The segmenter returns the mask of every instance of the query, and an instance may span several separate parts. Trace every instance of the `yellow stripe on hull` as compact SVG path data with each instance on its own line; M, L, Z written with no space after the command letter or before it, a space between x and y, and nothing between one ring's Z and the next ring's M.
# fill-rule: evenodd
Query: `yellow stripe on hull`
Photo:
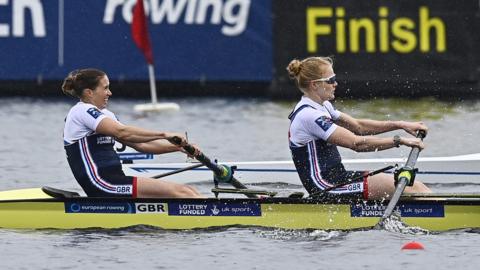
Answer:
M239 225L246 226L256 226L291 229L307 229L344 230L373 227L378 221L380 217L351 217L350 204L285 204L261 203L261 216L183 216L169 215L167 211L160 213L66 213L64 202L1 202L0 207L0 228L27 228L31 229L40 228L72 229L83 228L119 228L138 225L148 225L168 229L190 229ZM444 205L445 217L405 217L401 220L411 226L418 226L428 230L439 231L464 228L475 228L480 227L480 205Z
M50 198L52 197L48 195L39 188L30 188L26 189L11 190L5 191L0 191L0 201L14 200L17 199L21 198L26 199L43 199Z

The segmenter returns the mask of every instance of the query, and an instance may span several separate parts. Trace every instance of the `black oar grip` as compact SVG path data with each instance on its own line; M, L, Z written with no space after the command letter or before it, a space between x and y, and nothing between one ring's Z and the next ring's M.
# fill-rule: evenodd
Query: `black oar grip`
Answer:
M182 140L183 142L182 138L181 138L177 136L173 136L166 139L173 144L177 145L178 146L182 146Z
M220 165L211 161L210 159L201 152L196 153L196 149L191 145L187 143L182 145L182 139L177 136L172 136L174 137L167 138L170 142L176 145L180 146L189 154L195 157L199 161L207 167L214 172L216 178L222 182L226 182L230 183L237 188L242 189L246 189L246 187L236 179L233 176L233 172L231 168L223 165ZM257 198L256 194L244 194L250 198Z
M187 143L188 144L182 145L183 139L177 136L174 136L166 139L173 144L174 144L181 147L189 154L193 156L195 155L195 148Z
M420 150L420 148L418 147L412 147L408 158L406 163L405 163L404 167L408 167L413 169L414 166L419 154ZM419 130L416 137L421 139L422 141L426 136L426 132L423 130Z
M417 138L419 138L423 140L426 136L426 134L427 134L425 130L419 130L417 133Z

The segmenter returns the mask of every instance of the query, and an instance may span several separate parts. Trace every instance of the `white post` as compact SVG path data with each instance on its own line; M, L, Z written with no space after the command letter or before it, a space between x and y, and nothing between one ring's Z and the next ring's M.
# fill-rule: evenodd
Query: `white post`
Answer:
M148 64L149 78L150 84L150 88L151 94L152 104L157 104L157 98L156 87L155 76L154 67L152 64Z
M58 13L59 18L58 21L58 66L62 67L64 64L64 0L59 0Z
M180 108L178 104L174 103L157 103L157 97L155 77L154 67L152 64L148 64L149 77L151 96L152 103L148 104L139 104L134 106L134 110L138 112L144 113L149 112L156 112L168 110L179 110Z

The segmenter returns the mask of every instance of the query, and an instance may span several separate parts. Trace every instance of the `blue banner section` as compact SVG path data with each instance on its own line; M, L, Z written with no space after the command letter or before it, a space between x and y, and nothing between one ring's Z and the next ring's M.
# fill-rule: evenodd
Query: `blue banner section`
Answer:
M84 201L80 202L65 202L65 213L87 213L106 214L104 213L113 214L167 214L167 203L162 202L150 203L140 202L136 203L128 202L93 202Z
M106 71L112 80L148 80L147 66L142 54L131 39L130 23L132 18L132 10L136 0L84 0L80 1L66 0L51 1L43 0L15 1L0 1L0 61L3 67L0 71L0 80L62 79L73 69L89 67L95 67ZM272 47L271 0L144 0L156 69L156 79L167 81L248 81L269 82L272 78Z
M168 214L176 216L261 216L261 208L260 204L255 202L233 203L215 203L211 202L203 203L179 203L176 202L168 204Z
M400 204L396 207L395 211L400 211L402 217L443 217L445 216L443 204L415 204ZM386 205L366 204L356 204L351 206L351 217L381 217L383 214L387 206Z
M117 153L120 159L123 160L139 160L152 159L154 158L153 154L145 153Z

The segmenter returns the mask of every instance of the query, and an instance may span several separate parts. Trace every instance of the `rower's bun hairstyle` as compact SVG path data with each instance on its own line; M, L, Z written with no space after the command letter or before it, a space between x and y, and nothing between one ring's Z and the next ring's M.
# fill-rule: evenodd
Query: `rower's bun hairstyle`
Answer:
M100 70L92 68L88 68L86 69L78 69L70 72L64 80L62 84L62 92L69 96L80 98L82 96L84 89L94 89L98 86L99 80L107 74Z
M293 59L289 64L287 68L288 74L291 79L295 79L299 74L301 70L301 61L297 59Z
M288 64L287 69L288 74L290 79L294 80L298 88L304 93L307 89L310 81L321 78L325 74L328 67L333 65L333 59L330 57L309 57L302 60L294 59Z

